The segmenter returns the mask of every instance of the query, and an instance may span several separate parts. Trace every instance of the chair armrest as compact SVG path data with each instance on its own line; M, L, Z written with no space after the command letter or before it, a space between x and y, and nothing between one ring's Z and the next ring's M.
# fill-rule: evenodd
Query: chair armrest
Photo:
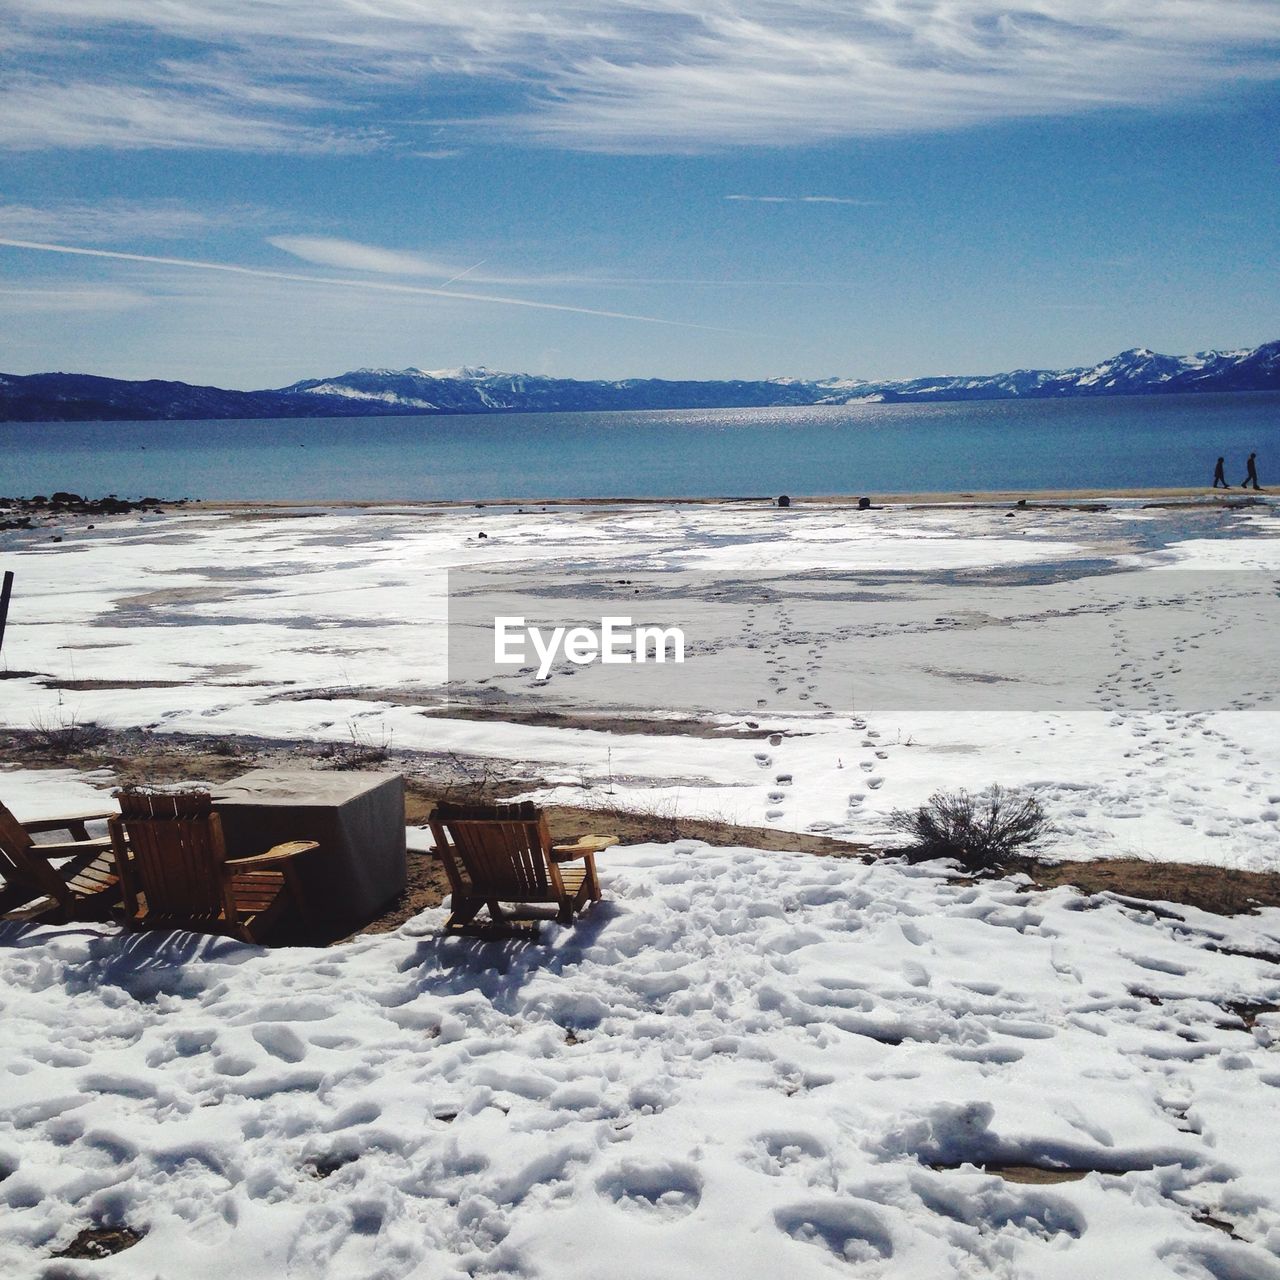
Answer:
M317 841L293 841L278 845L262 854L233 859L227 859L224 865L228 869L238 871L251 870L285 862L320 848Z
M572 844L563 844L552 846L551 858L557 863L577 860L621 843L619 837L608 835L603 836L585 835Z
M107 811L103 812L89 812L20 822L19 824L29 835L53 831L65 830L74 833L78 829L82 829L85 823L92 821L100 821L119 816L117 811Z
M81 855L87 852L110 852L113 844L108 836L94 839L79 841L38 844L30 846L26 852L45 858L63 858Z

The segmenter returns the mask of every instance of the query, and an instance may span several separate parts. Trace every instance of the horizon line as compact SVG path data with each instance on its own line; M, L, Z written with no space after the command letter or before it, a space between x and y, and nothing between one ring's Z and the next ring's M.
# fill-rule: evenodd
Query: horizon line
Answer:
M45 369L23 374L0 370L0 375L18 378L50 376L91 377L126 383L173 382L181 385L242 393L281 392L307 380L321 382L360 373L396 375L418 374L440 381L471 381L464 376L450 377L454 370L473 370L489 377L529 377L561 382L585 383L659 382L704 384L725 383L772 383L789 382L815 385L830 381L848 381L871 387L882 385L957 378L992 378L1022 373L1065 373L1090 369L1123 355L1146 352L1154 357L1179 360L1200 356L1250 354L1269 346L1280 344L1280 337L1247 346L1213 347L1182 354L1160 352L1145 346L1128 347L1090 363L1058 366L1022 366L981 373L965 372L937 373L881 378L842 374L807 377L784 374L758 376L680 377L657 374L632 374L615 377L561 375L520 370L496 369L483 364L464 363L449 369L429 370L414 364L397 369L386 366L358 366L328 375L304 375L280 386L234 387L212 382L189 382L177 377L128 377L62 369ZM13 243L0 237L0 245ZM253 270L226 266L228 270ZM672 321L654 321L658 323L678 324Z

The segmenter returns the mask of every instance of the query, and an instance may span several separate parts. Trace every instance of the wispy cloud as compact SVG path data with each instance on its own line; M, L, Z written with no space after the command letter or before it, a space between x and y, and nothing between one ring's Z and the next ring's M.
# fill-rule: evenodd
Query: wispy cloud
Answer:
M131 253L51 243L34 242L16 238L0 237L0 246L38 252L104 259L128 263L154 265L228 274L296 283L442 298L514 307L591 316L610 319L717 332L734 332L734 330L652 316L450 289L354 278L316 276L193 259Z
M152 300L148 294L125 288L101 287L57 287L34 282L23 288L0 287L0 313L93 313L123 311L149 304Z
M268 237L268 243L301 260L317 265L345 270L396 276L433 278L449 283L465 277L477 283L504 285L589 285L618 283L607 278L581 275L529 275L478 271L484 261L447 262L416 251L390 249L340 238L310 235L278 235Z
M458 268L415 252L387 249L339 238L301 235L268 236L268 243L297 258L317 265L348 270L403 276L419 276L443 279L455 275Z
M770 204L799 204L822 205L866 206L874 205L880 202L856 198L825 195L765 195L729 194L723 198L728 201Z
M316 265L352 271L398 276L433 278L443 281L442 288L464 277L475 283L511 286L568 286L609 289L663 286L713 287L717 288L800 287L811 288L844 287L844 282L828 280L815 281L776 279L712 279L630 276L602 273L561 273L537 275L479 269L487 265L487 258L464 265L414 251L385 248L339 238L310 235L279 235L266 238L268 243L297 258Z
M235 205L215 210L200 209L177 200L113 200L60 202L42 206L4 201L0 196L0 235L32 240L64 240L93 243L125 238L132 240L173 240L204 235L220 229L250 229L268 226L277 219L270 211L251 205Z
M279 113L191 90L81 80L62 83L44 79L13 79L0 90L0 148L19 151L61 148L232 150L265 152L348 153L374 149L384 144L385 136L376 130L318 126L282 117Z
M953 0L553 0L535 6L516 0L288 0L132 0L125 13L117 0L4 0L17 48L60 39L63 52L42 58L42 80L10 85L0 102L0 146L220 147L253 150L356 150L391 142L412 151L449 151L466 135L513 135L582 150L680 152L740 145L794 145L890 133L956 128L995 120L1085 112L1118 105L1146 107L1280 76L1280 7L1272 0ZM87 76L86 38L109 70ZM431 123L435 135L426 149L418 121ZM192 50L175 60L174 37Z

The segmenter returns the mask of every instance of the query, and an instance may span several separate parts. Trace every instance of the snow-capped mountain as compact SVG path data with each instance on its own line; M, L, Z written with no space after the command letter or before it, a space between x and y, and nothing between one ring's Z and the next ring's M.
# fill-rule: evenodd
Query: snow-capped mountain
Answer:
M437 371L361 369L331 379L302 381L282 390L287 394L337 395L412 408L432 407L439 412L467 412L771 406L842 403L1024 398L1210 390L1256 390L1280 388L1280 341L1251 350L1201 353L1185 357L1169 357L1144 348L1132 349L1093 366L1054 371L1020 370L1000 374L875 381L839 377L815 381L784 377L758 381L697 382L642 379L580 381L494 371L481 366Z
M325 378L307 379L282 388L246 392L160 381L134 382L76 374L0 375L0 420L19 421L310 417L721 408L1002 399L1023 399L1213 391L1280 390L1280 340L1250 349L1172 357L1138 347L1091 366L1061 370L1017 370L1007 373L873 381L855 378L680 381L656 379L580 380L495 371L479 365L437 370L364 368Z
M1212 351L1176 358L1141 348L1130 349L1093 366L1056 371L1019 369L1008 373L970 377L927 378L858 384L847 397L834 388L829 403L853 398L886 401L1027 398L1210 391L1266 390L1280 388L1280 341L1249 349L1224 352Z
M371 412L387 412L381 405L397 405L402 412L429 411L448 413L525 412L756 406L813 404L821 398L813 383L800 381L678 381L634 379L612 381L563 379L537 375L493 371L482 366L432 372L411 368L402 370L362 369L325 379L304 380L281 390L287 396L315 396L319 402L336 396L367 403Z

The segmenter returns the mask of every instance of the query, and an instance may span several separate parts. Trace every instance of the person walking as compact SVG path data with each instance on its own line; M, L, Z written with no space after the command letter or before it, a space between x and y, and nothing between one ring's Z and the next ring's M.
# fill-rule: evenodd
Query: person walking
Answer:
M1212 487L1216 488L1221 487L1225 489L1229 489L1230 485L1226 482L1224 469L1225 465L1225 459L1221 455L1217 460L1214 471Z
M1251 452L1247 461L1247 475L1241 487L1246 489L1251 487L1257 491L1260 487L1256 467L1256 452Z

